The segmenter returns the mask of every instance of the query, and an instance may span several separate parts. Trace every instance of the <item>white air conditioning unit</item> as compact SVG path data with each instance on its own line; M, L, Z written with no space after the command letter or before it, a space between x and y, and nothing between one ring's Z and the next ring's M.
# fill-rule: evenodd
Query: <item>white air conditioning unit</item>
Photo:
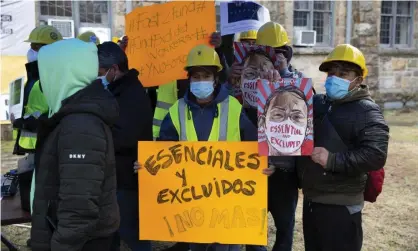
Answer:
M48 19L48 25L50 25L56 28L62 35L64 39L74 38L75 36L74 25L74 21L72 20L68 20L52 19Z
M293 44L296 46L315 46L316 42L316 31L314 30L296 30L298 29L294 30L294 40Z

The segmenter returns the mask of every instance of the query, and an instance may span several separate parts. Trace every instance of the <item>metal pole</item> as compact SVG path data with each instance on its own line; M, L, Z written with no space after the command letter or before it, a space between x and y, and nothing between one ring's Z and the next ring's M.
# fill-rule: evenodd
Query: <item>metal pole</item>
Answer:
M345 40L346 44L350 44L351 42L352 24L352 0L347 0L346 17L346 36Z
M132 10L133 5L132 4L132 0L126 0L126 14L130 13Z

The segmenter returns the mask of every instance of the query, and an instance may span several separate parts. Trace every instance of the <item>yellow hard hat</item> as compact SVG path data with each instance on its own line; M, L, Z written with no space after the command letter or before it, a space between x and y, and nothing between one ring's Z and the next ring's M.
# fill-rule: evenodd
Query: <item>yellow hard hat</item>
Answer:
M328 70L328 65L327 63L335 61L342 61L352 63L358 66L362 69L363 73L363 77L366 77L368 74L368 68L367 70L365 58L362 52L357 48L349 44L341 44L337 46L334 49L321 64L319 68L320 71L327 72Z
M41 44L50 44L57 41L62 40L63 38L61 34L55 27L47 25L41 25L32 30L30 34L28 39L23 42L25 42Z
M248 30L250 31L242 32L241 32L239 36L239 40L244 39L252 39L256 40L257 38L257 30Z
M99 39L94 32L88 31L86 31L78 36L77 38L85 42L92 42L96 44L96 45L100 44L100 40Z
M281 47L288 44L289 42L288 36L286 31L283 26L277 23L273 22L267 22L262 26L258 29L256 44L261 45L275 47L273 48Z
M187 63L185 69L187 71L189 67L200 66L215 66L218 68L218 72L222 70L222 65L221 65L219 57L216 51L212 48L206 45L198 45L193 48L192 48L187 57Z
M112 42L117 43L118 43L119 39L120 41L119 37L112 37Z

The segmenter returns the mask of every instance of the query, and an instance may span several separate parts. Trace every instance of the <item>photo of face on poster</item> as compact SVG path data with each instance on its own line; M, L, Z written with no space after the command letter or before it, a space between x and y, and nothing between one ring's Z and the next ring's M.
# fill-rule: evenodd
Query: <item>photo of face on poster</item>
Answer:
M257 82L260 78L260 72L264 72L271 71L276 69L279 63L276 58L273 48L266 46L250 45L252 44L235 42L234 44L235 52L235 62L240 63L243 67L240 77L233 80L232 86L239 87L242 100L244 106L250 107L257 108Z
M257 83L259 103L258 104L258 119L259 151L260 156L296 156L311 155L313 148L313 96L312 83L311 79L304 78L300 79L282 79L278 82L272 83L266 80L261 80Z

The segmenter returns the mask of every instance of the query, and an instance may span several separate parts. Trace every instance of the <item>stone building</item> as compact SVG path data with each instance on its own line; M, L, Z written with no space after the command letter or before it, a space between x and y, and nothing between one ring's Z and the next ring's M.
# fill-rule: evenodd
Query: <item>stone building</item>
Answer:
M361 49L366 57L369 74L366 81L373 92L375 99L381 102L385 100L385 107L398 107L402 104L396 101L404 94L418 93L418 4L414 1L351 1L259 1L270 10L271 19L283 25L288 32L289 38L293 41L295 31L301 29L316 30L316 45L311 47L294 47L294 58L292 64L307 76L312 78L318 91L323 91L323 83L325 79L325 74L318 71L319 64L335 45L343 43L350 43ZM110 29L112 36L120 36L124 34L125 13L137 7L150 5L166 1L141 1L120 0L116 1L37 1L37 14L39 22L46 22L47 18L73 19L76 30L82 27L105 27Z

